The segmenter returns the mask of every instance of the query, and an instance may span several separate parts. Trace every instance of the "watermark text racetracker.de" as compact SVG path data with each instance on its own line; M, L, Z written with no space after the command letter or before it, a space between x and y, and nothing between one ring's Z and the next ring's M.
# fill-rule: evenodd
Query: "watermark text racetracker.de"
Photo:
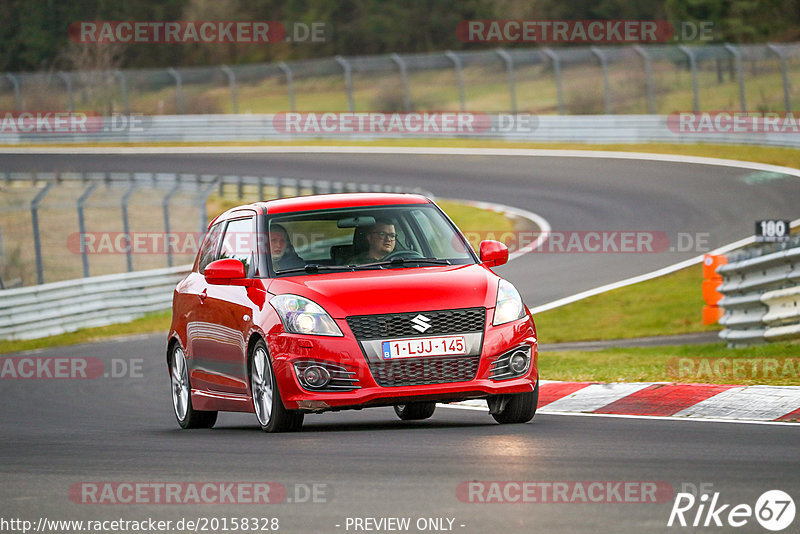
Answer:
M674 489L669 483L662 481L623 481L592 480L588 481L466 481L459 484L456 489L456 495L459 500L466 503L557 504L585 504L662 503L669 502L674 494Z
M551 230L543 232L536 230L487 230L463 232L471 247L477 250L482 240L494 240L502 242L513 252L521 250L539 253L626 253L709 252L711 237L709 232L679 232L672 234L662 231L640 230ZM101 255L126 254L196 254L203 240L203 234L199 232L74 232L67 237L66 248L73 254ZM261 233L241 232L225 233L223 245L225 250L234 253L245 253L264 248L268 238ZM290 239L295 249L311 248L331 238L327 234L319 232L290 232ZM452 247L460 252L464 248L460 239L454 238Z
M667 363L666 370L668 375L683 382L689 381L750 380L759 380L783 378L800 378L800 357L791 357L769 358L764 357L754 358L716 358L704 357L692 358L684 357L682 358L671 358Z
M263 44L283 42L299 43L304 42L317 43L326 42L331 31L329 24L320 21L314 22L246 21L75 21L68 26L68 37L74 42L83 44L130 43L143 44L218 43Z
M667 126L672 133L685 134L796 134L800 134L800 115L792 112L784 112L732 111L721 110L719 111L691 112L676 112L667 116Z
M168 233L160 232L74 232L67 237L67 249L74 254L90 254L94 255L113 254L166 254L167 252L177 254L196 254L203 240L204 234L200 232L172 232ZM257 235L252 233L242 233L237 236L227 236L232 245L227 249L238 251L251 250L256 243Z
M95 112L76 112L59 110L8 111L0 110L0 138L5 135L62 134L121 133L143 133L150 127L151 118L141 114L123 114L115 113L105 116Z
M675 22L664 20L576 20L461 20L456 27L456 35L462 42L473 43L481 42L492 43L515 43L522 42L547 44L564 43L600 44L605 43L655 43L701 41L713 40L714 23L710 21L683 21Z
M489 133L529 133L535 131L538 126L538 116L526 113L512 114L493 114L478 112L458 112L441 111L437 112L332 112L310 113L284 112L275 114L272 120L273 126L277 132L289 134L341 134L452 135L463 135Z
M495 240L504 243L511 252L522 250L537 253L571 254L576 253L633 253L642 254L676 252L709 252L710 248L710 232L678 232L672 235L663 231L639 230L565 230L533 231L489 230L485 231L468 231L463 234L476 251L482 240Z
M325 504L333 498L333 488L327 483L293 483L287 484L271 481L250 482L242 481L85 481L73 484L68 491L70 500L76 504L93 505L260 505L286 503L301 504Z
M40 517L36 520L0 517L0 532L18 532L25 534L30 532L49 533L74 532L103 533L118 533L165 532L171 533L178 532L271 532L280 530L280 519L276 517L253 516L209 517L201 516L171 520L163 520L150 517L135 519L124 519L74 520L54 519L46 517Z
M132 358L128 359L118 358L103 359L96 357L72 356L50 356L32 355L30 356L8 356L0 357L0 380L28 380L32 379L81 380L107 378L117 379L126 378L143 378L143 358Z

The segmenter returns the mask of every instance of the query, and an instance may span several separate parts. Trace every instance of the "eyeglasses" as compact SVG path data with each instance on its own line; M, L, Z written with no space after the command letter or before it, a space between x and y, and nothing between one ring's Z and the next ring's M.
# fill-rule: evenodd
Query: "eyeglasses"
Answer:
M390 240L394 240L398 237L396 233L389 233L381 231L377 232L372 232L373 235L376 235L382 239L386 239L387 238Z

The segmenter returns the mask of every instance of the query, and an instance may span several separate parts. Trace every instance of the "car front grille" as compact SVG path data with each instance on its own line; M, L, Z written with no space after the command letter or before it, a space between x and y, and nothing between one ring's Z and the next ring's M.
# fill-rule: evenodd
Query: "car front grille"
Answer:
M480 355L475 356L439 357L379 362L370 362L369 366L372 374L379 386L385 387L404 386L469 381L475 378L480 360Z
M377 315L355 316L347 317L346 321L358 340L385 339L392 338L426 336L436 336L475 332L483 332L485 324L486 310L482 308L460 309ZM424 316L430 327L423 332L416 329L413 320L419 315Z

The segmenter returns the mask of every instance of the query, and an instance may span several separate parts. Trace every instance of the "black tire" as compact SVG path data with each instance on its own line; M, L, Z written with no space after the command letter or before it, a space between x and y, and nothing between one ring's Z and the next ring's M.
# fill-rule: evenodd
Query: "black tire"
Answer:
M181 428L185 429L202 428L212 428L217 420L218 411L200 411L193 408L191 397L191 386L183 350L177 342L171 348L169 360L169 367L172 390L173 407L176 418Z
M280 432L290 432L299 431L302 427L304 416L302 412L286 409L281 399L278 384L271 364L266 345L263 340L259 340L253 347L249 359L249 370L252 401L257 420L263 431L271 433Z
M400 419L405 421L416 420L422 420L430 418L434 413L436 406L436 402L418 402L406 404L396 405L395 404L394 409L397 415Z
M538 381L533 391L519 394L510 395L508 401L502 410L496 413L491 414L496 421L501 424L513 424L526 423L534 418L538 404L538 390Z

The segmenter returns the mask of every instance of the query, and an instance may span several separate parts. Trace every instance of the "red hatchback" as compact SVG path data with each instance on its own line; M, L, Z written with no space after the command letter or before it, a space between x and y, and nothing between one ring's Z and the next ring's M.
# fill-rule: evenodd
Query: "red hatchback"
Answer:
M219 411L254 412L261 427L268 432L300 430L305 413L391 405L402 420L426 419L433 414L436 403L485 398L493 418L501 423L522 423L533 419L538 401L537 341L533 319L513 285L489 270L508 261L508 250L501 242L483 241L477 256L459 230L437 205L424 196L404 194L334 194L263 201L229 210L212 221L190 274L176 286L167 354L175 413L181 428L213 427Z

